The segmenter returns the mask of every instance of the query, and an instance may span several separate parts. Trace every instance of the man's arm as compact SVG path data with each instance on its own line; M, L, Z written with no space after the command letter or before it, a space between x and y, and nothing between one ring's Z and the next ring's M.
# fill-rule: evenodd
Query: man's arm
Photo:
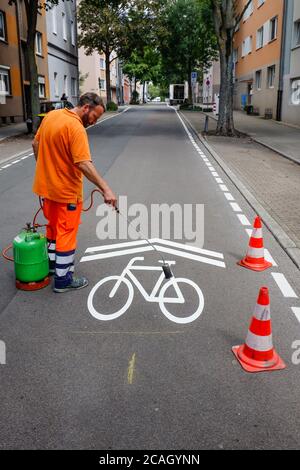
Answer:
M105 203L110 204L115 207L117 203L117 198L105 180L100 175L91 161L83 161L76 164L77 168L82 172L87 179L93 183L100 189L103 194L104 199Z
M34 138L32 142L32 146L34 153L35 159L37 162L38 155L39 141L35 139Z

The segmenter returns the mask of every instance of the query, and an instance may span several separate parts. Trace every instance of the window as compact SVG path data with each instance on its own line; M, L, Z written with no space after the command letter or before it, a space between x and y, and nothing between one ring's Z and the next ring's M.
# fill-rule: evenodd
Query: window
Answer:
M39 98L45 98L46 94L45 87L45 77L41 76L39 76L38 79Z
M10 69L5 67L5 68L0 66L0 94L3 95L8 96L6 95L11 95L10 80Z
M59 97L58 82L58 73L56 72L54 72L54 82L55 96L58 97Z
M259 49L263 47L264 39L264 28L263 26L257 31L256 44L256 48Z
M64 86L63 91L67 96L67 75L64 75Z
M258 8L264 4L265 2L265 0L258 0Z
M57 11L55 7L56 6L52 6L52 30L53 34L57 35Z
M296 78L298 79L293 79L291 82L292 93L291 96L291 102L293 105L297 105L300 106L300 78Z
M246 10L243 16L243 21L245 21L250 17L253 12L253 1L251 1Z
M101 58L100 59L100 67L101 69L105 69L105 59Z
M42 55L42 34L40 32L36 32L36 54L41 55Z
M243 57L251 53L252 49L252 36L248 36L243 42L242 47L242 57Z
M238 48L237 48L233 50L233 62L235 65L238 61Z
M5 18L5 13L1 11L0 12L0 40L6 41L6 35Z
M66 21L66 17L65 13L62 13L62 22L63 34L63 38L66 42L67 40L67 32Z
M262 71L260 70L258 71L256 71L255 78L255 85L257 90L261 90L262 75Z
M270 20L270 41L276 39L277 33L277 29L278 17L275 17Z
M105 80L99 78L98 80L99 84L99 89L101 90L105 90L106 84L105 85Z
M300 20L299 20L295 22L295 26L294 28L295 34L294 32L295 36L295 42L294 40L295 46L299 46L300 44Z
M74 47L75 45L75 30L74 21L71 21L71 42Z
M77 96L77 82L76 78L71 78L71 94L73 97Z
M274 88L275 82L275 65L268 67L267 79L268 87L270 88Z

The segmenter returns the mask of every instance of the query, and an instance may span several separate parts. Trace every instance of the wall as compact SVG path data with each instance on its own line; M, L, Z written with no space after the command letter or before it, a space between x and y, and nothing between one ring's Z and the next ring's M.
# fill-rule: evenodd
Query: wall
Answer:
M50 100L58 100L64 92L64 76L67 76L67 85L66 94L69 100L75 105L78 99L78 60L77 37L76 10L76 4L75 0L65 2L61 2L56 6L52 7L46 14L47 22L48 55L48 59L50 86ZM76 94L71 94L71 78L76 79ZM64 39L63 32L63 27L62 14L65 13L66 23L66 39ZM57 90L55 90L54 74L57 73ZM73 20L73 26L74 36L72 42L71 29L71 23Z
M246 20L242 20L238 31L236 32L234 40L234 47L238 49L238 60L235 67L235 74L236 80L234 105L236 109L241 109L242 95L247 95L247 104L251 104L259 111L260 115L264 115L266 108L272 109L273 116L275 119L277 106L277 95L279 79L280 58L282 33L283 11L283 0L267 0L259 7L258 0L253 0L253 13ZM269 31L265 28L264 35L264 44L262 48L257 48L257 30L268 22L274 16L278 16L276 39L269 41ZM252 36L252 51L244 57L242 57L242 43L248 36ZM274 87L268 87L267 80L267 69L274 64L276 68ZM258 69L262 71L261 89L256 89L255 78L255 74ZM252 86L252 92L249 91L248 84ZM243 0L242 4L246 4L246 0Z
M5 13L6 21L6 41L0 40L0 66L8 67L10 74L10 80L11 94L5 98L6 104L0 104L0 124L5 122L9 123L13 121L17 122L23 120L24 116L22 92L20 66L18 35L16 13L16 9L15 5L9 5L7 0L0 0L0 10Z
M290 0L287 5L287 17L286 40L284 54L283 99L282 114L282 119L283 121L291 124L300 126L300 90L298 94L298 100L292 97L293 90L292 89L292 84L298 79L300 80L300 46L295 46L294 27L294 22L300 19L300 2L297 0Z

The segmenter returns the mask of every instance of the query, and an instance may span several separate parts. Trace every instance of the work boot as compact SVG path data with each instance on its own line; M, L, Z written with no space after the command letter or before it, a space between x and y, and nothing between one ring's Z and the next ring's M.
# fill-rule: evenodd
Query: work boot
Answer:
M84 277L73 277L68 285L62 288L60 288L54 287L53 291L57 293L62 293L73 290L73 291L78 290L84 288L89 284L88 280Z

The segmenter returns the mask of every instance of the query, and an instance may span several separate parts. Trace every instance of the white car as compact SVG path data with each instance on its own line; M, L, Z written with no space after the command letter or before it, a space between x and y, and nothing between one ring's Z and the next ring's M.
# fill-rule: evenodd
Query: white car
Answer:
M154 98L152 101L155 102L161 102L161 98L159 97Z

